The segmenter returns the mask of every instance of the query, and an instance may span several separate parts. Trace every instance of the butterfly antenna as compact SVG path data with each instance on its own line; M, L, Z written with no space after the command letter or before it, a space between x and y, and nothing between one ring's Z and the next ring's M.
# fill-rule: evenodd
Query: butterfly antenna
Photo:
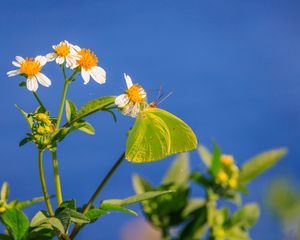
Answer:
M160 104L164 101L170 96L173 94L173 91L172 91L168 93L165 97L160 100L159 101L157 104Z

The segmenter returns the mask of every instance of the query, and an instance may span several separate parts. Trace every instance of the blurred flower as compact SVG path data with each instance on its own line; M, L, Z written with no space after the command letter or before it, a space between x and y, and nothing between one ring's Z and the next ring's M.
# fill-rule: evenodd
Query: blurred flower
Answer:
M138 113L139 113L141 109L141 105L145 103L146 101L146 93L144 89L139 85L137 84L133 84L130 76L124 73L124 77L127 85L127 91L123 94L120 95L116 98L115 103L122 111L124 115L130 115L128 116L136 117Z
M220 159L221 163L221 167L216 177L216 182L223 186L223 187L236 188L238 185L238 180L239 172L238 168L235 164L234 159L232 155L224 155L226 154L222 155Z
M57 45L53 45L52 47L54 50L55 51L46 55L48 61L52 61L55 60L57 64L63 64L66 60L66 66L69 68L74 68L72 67L76 66L76 61L80 58L76 50L75 49L74 45L70 44L67 40L61 42Z
M28 90L33 91L35 92L38 88L38 82L42 85L46 87L50 87L51 83L50 79L42 73L40 72L42 68L47 62L47 58L43 56L38 56L35 58L27 58L25 59L19 56L16 56L16 61L11 62L13 65L19 68L19 69L14 70L7 72L7 76L12 77L17 75L21 75L26 77L27 78L26 85L28 89Z
M81 75L84 81L84 84L87 84L89 81L91 76L97 83L102 84L104 84L106 80L106 73L104 69L98 66L98 59L96 55L88 49L81 48L77 46L73 46L77 52L79 56L79 59L77 59L76 63L72 68L78 67L78 65L81 69Z

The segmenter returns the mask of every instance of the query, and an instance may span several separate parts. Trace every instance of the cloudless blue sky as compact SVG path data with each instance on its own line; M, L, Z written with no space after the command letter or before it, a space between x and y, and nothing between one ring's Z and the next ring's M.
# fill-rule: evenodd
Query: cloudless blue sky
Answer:
M0 6L0 43L1 54L0 69L1 83L0 106L1 113L0 182L9 181L11 186L11 197L28 199L42 194L38 176L36 149L31 143L19 149L18 143L28 130L25 122L14 106L15 102L28 111L33 111L37 105L31 93L24 88L17 87L21 77L7 78L6 72L13 69L11 62L16 55L27 57L50 53L52 45L65 39L79 46L92 49L99 58L99 63L107 72L107 84L99 85L93 81L84 86L80 77L71 85L68 98L81 105L94 98L120 94L126 87L123 77L124 71L147 90L150 100L156 98L161 83L165 92L175 92L161 106L186 121L196 132L199 142L211 147L211 139L217 140L223 152L233 154L239 164L262 150L283 146L289 149L288 156L250 186L251 192L245 200L263 202L263 197L272 179L281 176L290 176L298 182L300 150L299 146L300 128L300 14L300 2L295 0L254 0L250 1L226 0L201 0L178 1L174 0L140 1L75 1L29 1L3 0ZM118 114L118 122L114 123L108 114L99 113L89 119L96 129L96 136L90 136L79 132L72 135L61 144L58 154L64 194L65 199L77 198L79 206L89 197L103 176L124 149L127 129L133 124L133 120ZM150 164L136 165L124 162L104 190L101 198L121 198L133 194L131 179L132 173L138 173L157 184L171 162L171 158L166 160ZM134 217L116 213L104 217L81 232L78 239L119 239L122 226ZM44 67L43 71L52 81L51 89L40 87L38 92L53 115L57 114L63 82L58 66L53 63ZM282 239L279 226L263 204L261 219L251 232L254 239ZM52 172L50 156L46 154L45 161L48 185L52 184ZM30 216L39 208L44 208L43 204L26 210ZM194 153L191 165L195 168L200 164ZM50 192L55 193L54 189L50 186Z

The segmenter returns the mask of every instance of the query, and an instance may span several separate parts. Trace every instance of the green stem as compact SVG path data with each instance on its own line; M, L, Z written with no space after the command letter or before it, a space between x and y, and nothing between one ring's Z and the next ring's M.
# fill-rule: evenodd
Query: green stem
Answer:
M55 151L53 152L52 153L53 166L54 174L54 178L56 193L57 202L58 206L58 208L63 201L61 187L60 181L60 177L58 168L57 151Z
M60 126L60 124L64 107L66 97L67 93L68 87L70 83L74 78L76 74L79 70L77 69L74 70L71 76L67 79L66 77L65 68L63 64L62 69L65 81L64 84L63 92L60 104L59 112L57 121L56 125L56 129L58 129Z
M125 158L125 151L119 158L109 171L107 174L100 183L96 190L86 205L83 210L83 214L86 214L93 204L101 192L104 187L115 171L119 166ZM73 240L76 236L82 227L81 225L77 224L76 224L70 236L70 239Z
M41 100L38 96L36 92L33 91L33 94L36 99L40 105L43 109L45 112L46 110L46 109Z
M44 198L49 214L52 216L54 216L54 214L50 200L47 189L46 184L44 173L43 166L43 150L39 150L38 158L39 166L39 171L41 184L44 197Z
M162 228L162 240L171 240L171 238L169 234L169 232L167 228Z

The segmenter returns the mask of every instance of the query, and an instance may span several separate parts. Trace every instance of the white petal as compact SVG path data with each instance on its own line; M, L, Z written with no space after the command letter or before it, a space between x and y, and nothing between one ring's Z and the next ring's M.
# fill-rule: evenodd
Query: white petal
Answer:
M84 69L82 67L81 69L81 75L84 81L84 84L87 84L89 82L90 78L90 73Z
M51 85L51 81L47 76L42 73L37 73L36 76L37 79L40 84L46 87L52 86Z
M74 68L77 67L77 63L76 58L75 58L71 55L69 56L67 56L66 59L66 67L70 68Z
M140 104L138 103L137 102L131 110L130 115L130 116L134 117L138 117L137 116L140 111Z
M134 106L131 102L130 104L127 104L122 110L122 111L124 115L128 115L131 116L131 112Z
M56 63L60 65L64 63L64 57L58 56L56 59Z
M54 51L53 53L50 53L46 55L47 61L50 62L54 60L56 60L54 59L58 56L57 55Z
M41 66L44 66L47 62L47 58L44 56L37 56L35 59L35 61L39 62Z
M34 91L35 92L38 88L38 83L35 77L31 77L33 78L28 78L26 82L27 89L30 91Z
M74 49L78 52L82 49L80 47L76 45L72 45Z
M96 67L92 67L92 70L91 68L90 73L92 77L96 82L100 84L104 84L106 79L106 73L104 69L98 66L94 66Z
M8 77L12 77L20 74L20 70L18 69L16 70L14 70L7 72Z
M16 56L15 59L20 63L21 63L26 60L24 58L20 56Z
M115 103L119 108L123 108L125 106L129 103L129 98L127 94L123 94L119 95L117 98L116 96Z
M12 64L17 67L20 67L20 63L15 61L12 61Z
M124 72L124 76L126 83L128 89L132 87L133 84L132 81L131 77L128 75L127 76Z

